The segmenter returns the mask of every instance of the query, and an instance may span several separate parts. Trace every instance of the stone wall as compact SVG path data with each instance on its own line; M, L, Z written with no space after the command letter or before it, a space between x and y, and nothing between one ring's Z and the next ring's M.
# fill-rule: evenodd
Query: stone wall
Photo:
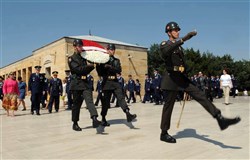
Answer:
M31 73L35 72L34 66L38 65L42 65L41 73L46 73L46 76L48 79L53 71L59 71L58 78L63 79L65 78L65 70L69 69L67 61L68 56L72 55L74 51L72 44L72 39L64 37L44 46L33 51L32 55L13 63L6 66L0 69L0 75L7 77L8 72L15 72L17 76L22 76L23 80L28 84L28 80ZM119 58L121 62L122 68L122 74L123 78L127 81L128 79L128 75L131 74L134 80L139 79L141 83L142 87L141 93L144 94L144 76L147 71L147 52L146 48L144 48L129 46L116 45L116 50L115 57ZM95 82L93 87L96 88L96 83L98 79L97 73L94 69L91 74L94 78ZM106 47L107 43L100 43L102 45ZM93 94L96 96L96 93Z

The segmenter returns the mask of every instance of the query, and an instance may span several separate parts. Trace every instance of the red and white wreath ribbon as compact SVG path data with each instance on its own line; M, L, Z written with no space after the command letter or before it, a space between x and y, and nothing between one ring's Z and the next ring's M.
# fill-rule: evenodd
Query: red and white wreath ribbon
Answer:
M81 56L89 61L93 62L94 63L105 63L109 61L109 54L108 54L106 49L102 46L96 42L88 40L82 40L83 42L83 53L82 51Z

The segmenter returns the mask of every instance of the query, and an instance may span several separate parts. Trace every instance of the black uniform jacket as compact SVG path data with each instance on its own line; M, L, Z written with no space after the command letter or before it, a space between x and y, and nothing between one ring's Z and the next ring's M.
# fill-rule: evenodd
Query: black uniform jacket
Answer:
M185 67L184 56L183 48L180 46L183 44L180 40L176 41L172 41L168 40L169 41L163 41L160 46L161 54L161 56L164 61L166 69L165 74L164 72L163 77L161 83L161 88L167 90L177 90L181 88L185 88L190 82L190 81L185 75L185 71L183 72L178 71L174 71L174 67L178 67L181 66Z
M108 62L104 64L100 64L96 66L96 69L98 73L98 75L103 77L103 81L102 86L103 84L103 90L112 90L117 88L117 84L118 84L120 88L120 85L118 81L116 73L117 74L122 72L120 60L119 59L114 57L115 56L110 56L110 58Z
M91 66L87 65L87 60L81 57L81 55L77 53L74 53L73 55L68 58L68 64L72 75L71 80L70 86L70 90L82 90L91 89L89 86L87 79L87 75L94 69L94 66Z

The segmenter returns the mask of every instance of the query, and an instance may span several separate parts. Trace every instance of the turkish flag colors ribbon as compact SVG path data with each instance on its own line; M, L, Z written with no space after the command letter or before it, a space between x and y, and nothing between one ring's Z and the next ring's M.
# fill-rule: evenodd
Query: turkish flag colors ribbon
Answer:
M104 63L108 62L109 58L109 54L108 54L106 49L103 46L96 42L88 40L82 40L83 44L83 48L82 46L83 51L81 55L81 56L89 61L93 62L94 63Z

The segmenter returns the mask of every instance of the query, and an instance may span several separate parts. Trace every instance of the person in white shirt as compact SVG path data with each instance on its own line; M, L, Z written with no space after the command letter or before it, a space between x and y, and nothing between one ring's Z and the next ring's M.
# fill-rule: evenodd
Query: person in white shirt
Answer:
M246 89L243 91L243 95L245 96L248 96L248 93Z
M228 73L227 69L225 69L224 68L223 73L220 78L220 87L223 91L225 99L225 104L228 105L229 103L229 97L230 89L233 87L231 77Z

